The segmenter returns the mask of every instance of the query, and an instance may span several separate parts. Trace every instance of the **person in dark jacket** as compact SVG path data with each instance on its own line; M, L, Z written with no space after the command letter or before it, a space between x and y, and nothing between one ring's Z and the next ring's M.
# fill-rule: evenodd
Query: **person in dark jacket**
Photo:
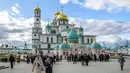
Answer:
M49 56L45 62L46 73L52 73L52 71L53 63L52 63L50 58L49 59Z
M84 57L86 66L88 66L89 60L89 58L87 54L85 54Z
M84 65L84 57L83 53L80 57L81 60L81 64Z
M77 64L77 60L78 58L76 54L74 56L73 64Z
M97 61L97 57L95 53L93 56L94 58L95 63Z
M118 58L118 63L120 63L121 70L123 70L123 68L125 60L122 55L121 55L119 59Z
M29 64L30 60L29 55L26 56L27 64Z
M15 61L15 59L12 53L9 58L11 69L13 69L13 65Z
M20 54L17 59L17 63L20 63Z

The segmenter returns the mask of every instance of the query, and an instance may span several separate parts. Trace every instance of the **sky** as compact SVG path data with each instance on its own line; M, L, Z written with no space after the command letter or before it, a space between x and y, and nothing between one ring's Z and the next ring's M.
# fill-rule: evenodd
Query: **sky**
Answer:
M27 41L28 44L31 45L31 28L33 27L33 23L34 9L37 5L37 1L42 12L42 21L41 19L42 24L43 32L48 20L51 22L51 20L55 17L55 13L57 9L60 11L61 11L61 5L65 6L64 7L63 9L65 14L68 15L70 23L75 23L77 27L78 26L82 25L84 28L84 34L87 35L98 35L97 38L96 38L99 43L106 42L108 46L111 46L117 43L121 42L125 42L126 40L130 40L130 0L12 0L2 0L0 3L0 44L4 44L15 45L19 47L23 47L25 41Z

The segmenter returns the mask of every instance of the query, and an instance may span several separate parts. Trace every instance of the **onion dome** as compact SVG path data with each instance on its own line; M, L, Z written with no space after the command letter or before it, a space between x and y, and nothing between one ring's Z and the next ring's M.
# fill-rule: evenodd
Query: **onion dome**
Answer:
M59 46L59 50L71 50L70 44L68 44L64 39L63 41Z
M78 36L75 30L73 29L72 28L67 37L67 41L70 43L78 43Z
M37 6L34 10L35 11L36 11L40 12L41 10L38 6L39 5L37 1Z
M57 20L68 20L68 16L66 14L62 13L63 14L59 14L56 19Z
M49 25L49 22L46 26L46 29L51 29L51 25Z
M56 17L61 13L57 10L57 12L55 14Z
M91 49L101 49L102 48L100 44L95 41L97 40L94 40L92 44L90 46Z
M60 32L70 32L72 30L69 28L65 28Z
M38 7L37 7L33 10L37 11L41 11L42 10Z
M80 26L79 30L83 31L82 30L84 29Z

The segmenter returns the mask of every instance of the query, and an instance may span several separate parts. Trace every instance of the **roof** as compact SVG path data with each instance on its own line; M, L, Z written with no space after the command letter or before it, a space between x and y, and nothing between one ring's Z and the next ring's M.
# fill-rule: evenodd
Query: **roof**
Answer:
M91 49L101 49L102 48L100 44L95 41L97 40L94 40L92 44L90 46Z
M73 29L72 28L67 37L67 40L78 40L78 36L75 30Z
M70 44L68 44L64 39L63 41L59 46L59 48L57 45L58 49L59 50L71 50Z
M62 32L68 32L72 30L70 28L66 28L61 31Z

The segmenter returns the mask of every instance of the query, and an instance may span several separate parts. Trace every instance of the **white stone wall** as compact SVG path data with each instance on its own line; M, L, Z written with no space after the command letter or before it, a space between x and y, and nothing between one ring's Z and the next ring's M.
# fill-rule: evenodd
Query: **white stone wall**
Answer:
M62 31L61 36L68 36L69 32L63 32Z
M59 32L61 32L65 27L66 29L67 25L59 25Z
M92 43L93 42L95 38L96 37L92 37L84 36L84 43L88 43ZM91 39L93 39L93 41L91 42ZM88 41L89 38L89 42Z
M55 35L42 35L40 39L40 41L44 42L42 43L47 43L47 37L49 38L49 42L48 43L51 43L51 38L53 38L53 43L57 43L57 36Z
M47 44L41 44L41 48L48 48Z

